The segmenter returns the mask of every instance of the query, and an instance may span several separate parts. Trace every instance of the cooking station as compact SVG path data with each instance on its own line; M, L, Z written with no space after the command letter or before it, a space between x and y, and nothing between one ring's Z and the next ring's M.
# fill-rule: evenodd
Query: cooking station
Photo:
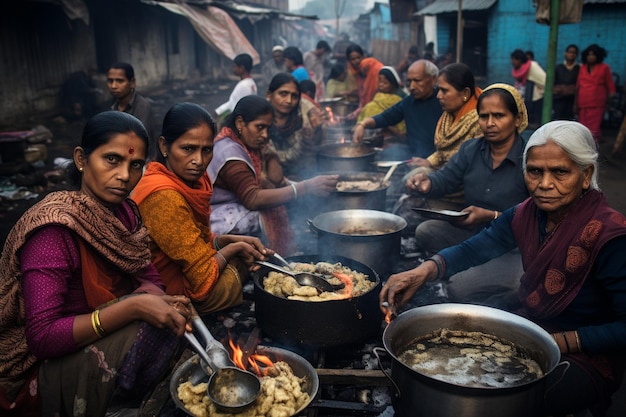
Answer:
M356 263L355 270L360 268L378 282L376 290L356 301L356 307L347 301L324 303L309 302L299 303L303 309L297 318L287 304L281 305L287 299L266 299L270 294L261 294L251 281L244 288L244 304L221 313L202 317L214 337L228 348L230 339L243 350L244 356L252 354L258 345L284 349L299 355L312 365L319 380L318 394L298 416L395 416L392 404L395 389L391 381L380 368L380 361L385 369L390 369L391 358L383 353L382 335L386 325L384 318L378 307L378 293L383 282L392 273L412 268L421 262L420 258L400 256L407 250L400 246L400 231L385 238L376 251L375 268ZM336 201L326 207L327 201L318 201L313 204L300 203L301 210L289 209L290 220L298 247L303 254L293 258L302 262L337 261L337 256L355 259L350 250L361 245L365 251L369 243L337 241L332 241L336 236L327 230L333 224L324 221L323 213L337 209L363 211L349 205L365 203L369 216L376 210L396 227L398 220L389 211L400 194L388 185L384 189L388 193L381 195L379 191L373 199L350 194L347 199ZM188 415L169 398L161 398L171 393L168 387L162 387L161 392L152 398L156 410L161 403L160 416L182 417ZM343 174L346 180L361 179L369 173L378 182L389 169L376 167L371 152L366 152L368 172L348 172ZM446 301L437 285L423 289L414 304L405 308ZM398 184L406 171L403 166L393 172L392 183ZM193 355L192 349L186 349L177 367ZM370 220L357 218L356 223L363 224ZM330 334L325 331L325 327L335 327ZM339 223L349 223L351 219L339 219ZM337 325L342 320L348 320L345 326ZM376 225L375 231L389 226ZM361 156L357 155L358 163L363 164ZM281 332L286 332L287 337L280 337ZM375 350L382 352L377 359Z

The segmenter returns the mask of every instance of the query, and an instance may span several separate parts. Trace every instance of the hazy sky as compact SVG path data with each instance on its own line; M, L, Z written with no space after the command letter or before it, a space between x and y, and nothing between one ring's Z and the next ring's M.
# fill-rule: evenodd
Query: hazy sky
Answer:
M290 10L293 10L302 8L309 0L289 0L289 4ZM368 9L372 7L375 1L375 0L346 0L349 1L359 1L366 4L368 7ZM389 0L377 0L379 3L383 3L387 4Z

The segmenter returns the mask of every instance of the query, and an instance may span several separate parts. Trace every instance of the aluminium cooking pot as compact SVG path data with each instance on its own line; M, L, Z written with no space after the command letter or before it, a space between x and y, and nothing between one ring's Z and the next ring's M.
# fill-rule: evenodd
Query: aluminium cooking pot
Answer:
M320 202L320 212L353 209L366 209L384 211L386 207L386 196L389 183L384 184L380 184L384 177L384 173L370 172L349 172L345 173L337 172L320 173L320 175L338 175L338 181L370 181L376 184L376 188L369 190L335 190L331 192L327 198Z
M297 415L308 406L317 394L319 387L319 379L315 370L308 361L293 352L279 348L263 346L258 346L255 353L269 357L272 362L283 361L289 364L295 376L305 379L301 391L308 393L310 400L304 404L292 415ZM195 415L185 408L183 403L178 397L178 386L185 382L189 381L194 385L203 382L208 382L209 378L206 373L202 368L199 357L195 354L178 367L173 373L171 378L169 387L171 396L173 401L178 408L190 416Z
M361 209L352 209L327 212L316 216L312 221L308 221L310 229L317 235L318 253L323 257L336 254L350 258L366 264L383 277L392 272L395 265L399 260L401 247L401 233L407 226L406 220L399 216L382 211Z
M321 146L317 153L317 168L318 172L327 172L331 171L344 172L354 172L373 171L376 169L374 164L377 152L371 147L362 144L346 143L340 143L338 144L330 144Z
M320 347L336 346L363 342L370 338L380 337L383 316L378 306L378 297L381 287L381 282L375 271L360 262L339 256L302 255L286 258L291 262L315 263L320 262L339 263L353 270L366 274L376 284L370 291L351 298L319 302L291 300L273 295L264 289L263 282L270 270L265 266L252 273L254 284L255 313L258 326L270 337L290 344L309 345Z
M545 383L546 377L559 365L560 357L559 347L549 333L534 323L520 316L501 310L483 306L465 304L445 303L418 307L407 311L401 314L388 325L383 334L383 344L386 351L392 358L391 369L391 378L399 392L394 401L395 416L452 417L482 417L486 416L519 417L533 417L541 415L546 389ZM542 368L544 376L528 383L506 388L481 388L458 385L436 379L418 372L402 362L398 358L416 338L426 336L441 328L454 330L483 332L509 341L524 349Z

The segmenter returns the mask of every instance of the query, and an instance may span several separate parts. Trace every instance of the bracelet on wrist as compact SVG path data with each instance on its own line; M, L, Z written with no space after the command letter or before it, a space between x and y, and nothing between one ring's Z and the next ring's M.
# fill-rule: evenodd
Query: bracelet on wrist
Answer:
M228 261L227 260L221 252L221 251L218 250L216 253L216 255L220 258L221 258L224 263L224 266L225 268L228 263ZM219 263L218 261L218 265L219 267Z
M215 236L214 240L213 241L215 249L219 251L222 248L219 245L218 240L218 236Z
M290 184L290 185L293 191L294 196L294 200L297 200L298 196L298 192L296 186L292 181Z
M100 321L99 313L100 311L101 310L97 309L92 312L91 317L91 324L94 331L99 338L102 338L105 334L106 333Z
M494 214L493 220L497 219L499 217L500 213L496 210L495 209Z

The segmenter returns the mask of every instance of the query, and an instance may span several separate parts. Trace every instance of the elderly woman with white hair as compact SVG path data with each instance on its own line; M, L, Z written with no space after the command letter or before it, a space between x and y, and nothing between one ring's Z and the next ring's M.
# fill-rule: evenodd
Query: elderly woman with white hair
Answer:
M570 366L562 378L560 372L548 374L547 386L555 386L545 394L545 415L557 416L588 409L598 416L609 407L611 394L620 386L626 360L626 217L609 206L598 185L598 155L592 133L580 123L569 121L554 121L543 126L530 137L523 154L524 178L531 198L507 210L480 233L460 244L443 250L414 269L392 275L384 286L380 295L381 309L386 312L388 304L396 308L406 303L426 281L444 278L499 256L516 247L521 250L524 273L520 280L519 299L522 307L519 312L550 332L558 345L564 360L570 361Z

